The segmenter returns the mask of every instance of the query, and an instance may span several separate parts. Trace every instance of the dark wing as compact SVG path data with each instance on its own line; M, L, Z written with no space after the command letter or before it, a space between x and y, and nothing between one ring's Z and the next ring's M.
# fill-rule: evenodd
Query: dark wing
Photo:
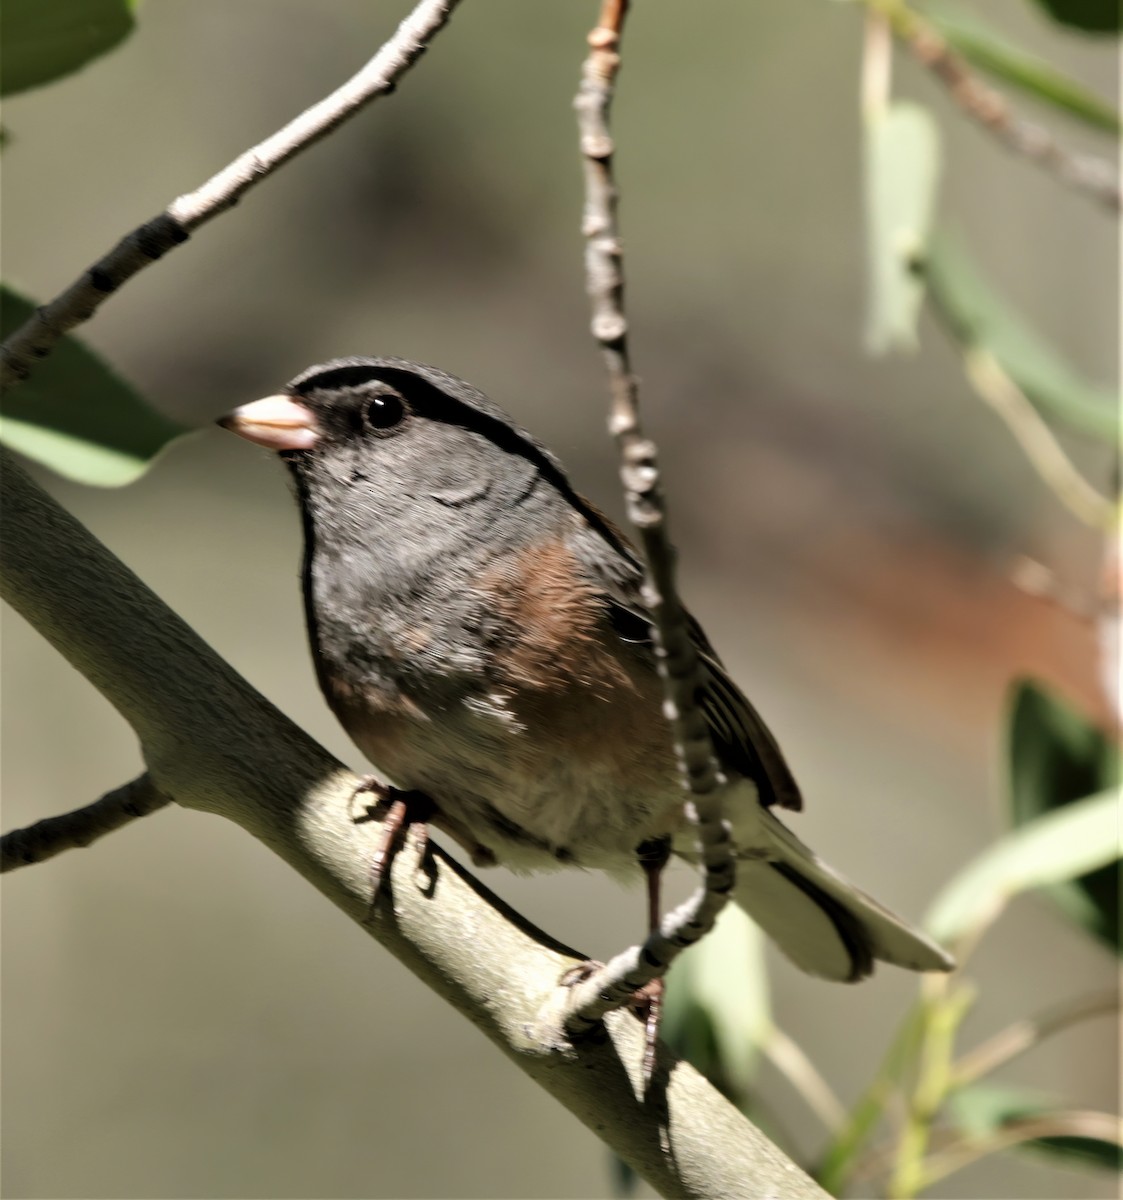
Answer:
M729 675L698 622L688 613L691 639L697 651L703 677L702 706L720 763L756 784L761 804L797 810L802 808L801 793L775 739L766 724ZM594 517L587 525L583 520L570 544L579 562L603 595L609 621L623 643L653 648L654 639L650 616L641 596L642 567L626 538L592 506L587 506L584 515ZM605 541L618 553L606 557Z
M695 618L688 613L692 640L698 653L704 681L702 703L719 760L757 784L762 803L798 811L803 807L801 793L776 740L760 715L733 681Z

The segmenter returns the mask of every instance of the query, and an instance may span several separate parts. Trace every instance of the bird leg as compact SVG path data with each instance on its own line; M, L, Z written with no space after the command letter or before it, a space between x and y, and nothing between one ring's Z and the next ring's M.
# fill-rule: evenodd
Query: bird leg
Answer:
M657 1063L657 1048L662 1019L665 990L664 977L658 977L636 991L633 998L634 1011L645 1021L645 1047L642 1068L642 1076L645 1093L651 1082ZM662 873L670 856L671 843L668 837L644 841L637 849L638 858L645 875L647 894L647 922L649 935L659 930L661 923L661 887Z
M657 1047L663 1013L664 981L662 977L653 980L632 994L631 1005L633 1011L645 1024L645 1046L642 1064L642 1080L645 1094L650 1085L657 1063ZM637 857L645 873L647 893L647 921L649 933L657 931L661 924L661 882L662 872L670 856L671 844L669 837L646 840L637 847ZM576 965L564 973L560 981L562 987L572 987L594 975L605 964L591 959Z
M375 794L378 798L375 804L366 807L366 819L378 819L378 809L383 810L379 843L371 860L371 897L367 920L373 917L388 868L394 856L400 848L409 829L413 828L417 836L418 862L424 862L429 840L429 823L437 811L435 803L424 793L417 791L403 791L386 784L372 776L365 776L353 794L352 799L364 794Z

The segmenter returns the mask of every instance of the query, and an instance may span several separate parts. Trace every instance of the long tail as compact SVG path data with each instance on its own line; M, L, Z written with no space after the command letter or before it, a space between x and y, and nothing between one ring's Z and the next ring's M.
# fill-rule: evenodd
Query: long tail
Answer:
M871 974L876 959L917 971L948 971L955 966L950 956L918 930L912 928L826 865L768 810L760 809L761 822L755 822L750 847L741 842L734 897L797 966L812 975L843 982L855 982Z

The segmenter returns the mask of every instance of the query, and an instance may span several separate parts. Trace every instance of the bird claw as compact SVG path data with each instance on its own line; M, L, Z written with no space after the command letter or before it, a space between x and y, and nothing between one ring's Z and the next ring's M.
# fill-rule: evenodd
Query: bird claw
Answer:
M372 857L370 874L371 894L366 921L370 922L374 917L388 871L394 857L401 848L407 833L412 829L415 834L419 864L424 863L429 843L429 822L436 811L433 801L423 793L416 791L401 791L369 775L362 779L352 795L352 800L363 794L375 794L379 797L374 804L366 805L365 820L378 820L381 815L381 834L378 845Z
M651 981L632 995L632 1011L644 1022L645 1044L642 1065L642 1080L644 1094L649 1090L658 1062L658 1045L662 1022L665 992L665 980L661 977Z
M629 1001L630 1010L644 1023L645 1043L642 1064L642 1082L645 1095L649 1089L658 1064L658 1044L663 1014L665 990L664 978L659 977L634 992ZM562 987L570 988L586 981L604 967L603 963L591 959L575 965L563 974L560 981Z

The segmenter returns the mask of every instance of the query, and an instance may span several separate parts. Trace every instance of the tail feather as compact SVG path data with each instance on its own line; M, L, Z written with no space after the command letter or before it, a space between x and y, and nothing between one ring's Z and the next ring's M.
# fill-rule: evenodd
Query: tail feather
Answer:
M870 945L863 929L847 910L787 864L754 859L743 859L738 862L735 898L794 964L810 974L842 982L855 982L869 975L873 966Z
M770 812L761 809L762 822L756 823L752 847L740 843L745 856L738 862L735 898L796 965L809 973L834 980L854 983L871 973L875 959L918 971L947 971L955 965L950 956L918 930L909 926L825 864Z

